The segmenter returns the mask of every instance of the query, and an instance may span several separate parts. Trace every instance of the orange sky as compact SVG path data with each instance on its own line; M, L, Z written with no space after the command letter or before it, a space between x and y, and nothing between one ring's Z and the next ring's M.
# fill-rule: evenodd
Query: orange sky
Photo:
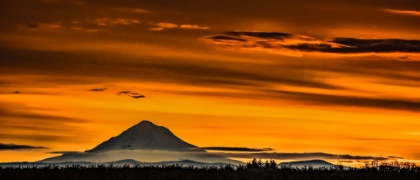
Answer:
M3 0L0 4L0 143L48 147L44 149L0 150L0 162L21 161L33 161L52 156L51 151L83 151L91 148L144 119L169 128L183 140L201 147L207 146L273 148L277 152L318 152L367 156L396 156L411 160L420 159L420 40L420 5L416 0L398 1L339 1L328 0L321 2L306 0L300 2L264 0L217 2L206 0L194 2L173 2L161 1L145 2L124 0L112 3L95 0L90 1L78 0ZM147 97L136 99L124 94L117 95L122 90L144 95Z

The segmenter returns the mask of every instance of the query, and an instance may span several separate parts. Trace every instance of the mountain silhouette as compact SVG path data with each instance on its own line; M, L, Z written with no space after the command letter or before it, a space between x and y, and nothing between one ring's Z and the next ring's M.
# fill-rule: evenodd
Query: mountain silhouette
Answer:
M167 128L162 126L158 126L147 120L144 120L139 123L131 127L115 137L113 137L90 150L85 152L100 152L116 150L164 150L177 151L194 150L198 150L198 147L188 143L182 140L176 136Z
M36 163L63 163L74 162L95 163L118 162L122 160L131 159L140 162L178 162L186 159L197 162L210 163L223 163L238 164L242 162L233 160L217 154L213 154L199 148L180 139L165 127L156 125L147 120L144 120L139 123L127 129L117 136L113 137L108 140L103 142L92 149L86 151L81 153L63 153L63 155L47 158Z
M299 161L285 162L279 164L282 165L291 165L291 167L294 167L301 168L305 166L310 166L315 168L326 167L331 167L335 166L334 164L327 162L323 160L314 159L316 160Z

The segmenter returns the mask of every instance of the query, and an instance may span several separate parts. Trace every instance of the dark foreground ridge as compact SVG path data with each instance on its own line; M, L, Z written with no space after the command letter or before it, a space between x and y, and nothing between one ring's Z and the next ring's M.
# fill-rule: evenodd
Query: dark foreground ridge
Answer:
M173 165L143 166L132 166L126 165L122 166L104 165L85 166L75 165L69 165L65 167L56 166L52 165L41 167L34 166L30 167L0 167L0 174L2 179L13 180L41 179L82 180L86 179L93 180L108 180L145 179L162 180L166 179L187 180L191 179L208 180L252 180L256 179L265 180L273 179L286 180L353 180L357 179L364 180L397 180L401 179L408 180L416 180L420 179L420 168L414 164L404 163L383 164L375 166L368 166L361 168L349 168L341 166L337 166L326 168L314 168L310 166L306 166L302 168L296 168L286 165L277 165L274 161L263 163L259 161L254 161L243 165L235 166L231 165L208 167L185 166L177 164Z

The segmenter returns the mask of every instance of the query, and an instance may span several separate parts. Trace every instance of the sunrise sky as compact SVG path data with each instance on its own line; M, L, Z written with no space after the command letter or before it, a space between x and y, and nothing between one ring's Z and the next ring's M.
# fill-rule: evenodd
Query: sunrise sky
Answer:
M391 159L420 160L420 0L344 0L302 1L250 0L215 1L211 0L190 1L182 0L172 1L162 0L144 1L122 0L117 1L87 0L0 0L0 144L7 144L0 147L0 162L40 160L54 155L49 153L55 151L85 151L145 119L166 127L183 140L200 147L230 147L273 148L273 158L289 160L294 158L279 158L275 153L292 153L319 152L331 154L348 154L352 157L335 157L328 160L346 163L356 163L376 157ZM243 158L232 154L236 158Z

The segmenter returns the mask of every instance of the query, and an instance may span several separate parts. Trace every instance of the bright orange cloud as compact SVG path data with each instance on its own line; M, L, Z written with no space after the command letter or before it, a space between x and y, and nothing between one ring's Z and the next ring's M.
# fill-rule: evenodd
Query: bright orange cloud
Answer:
M387 9L382 9L386 12L397 14L404 15L416 16L420 16L420 11L407 10L403 10Z
M209 27L196 25L184 24L179 26L181 27L179 28L184 29L204 29L202 30L206 29L209 29Z
M177 24L166 22L159 22L161 23L156 23L157 26L163 28L176 28L179 26Z

